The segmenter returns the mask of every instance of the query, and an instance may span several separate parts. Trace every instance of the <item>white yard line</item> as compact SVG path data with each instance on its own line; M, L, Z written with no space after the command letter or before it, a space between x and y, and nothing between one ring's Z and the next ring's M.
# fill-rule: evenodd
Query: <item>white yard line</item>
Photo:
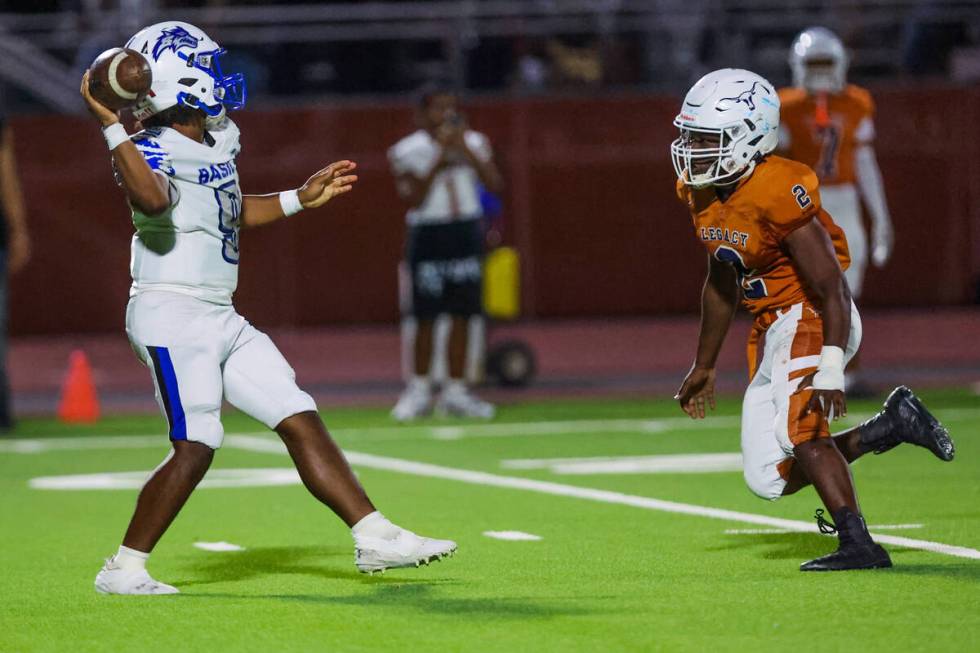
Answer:
M336 436L345 438L379 440L405 440L417 437L445 440L494 437L515 437L586 434L600 432L639 433L663 433L696 429L734 429L740 426L740 417L731 415L722 415L696 421L683 416L652 419L603 419L520 422L502 422L486 424L464 424L449 426L427 425L410 425L383 427L330 429ZM0 453L34 454L52 451L167 447L166 434L154 435L141 435L41 438L0 438ZM980 408L946 409L939 414L940 419L949 422L972 420L980 416ZM856 424L870 415L853 414L835 424L839 429ZM268 434L266 430L246 434L247 435Z
M168 448L169 443L165 434L161 435L123 436L94 436L55 438L17 439L0 440L0 453L36 454L51 451L65 451L111 449Z
M636 456L535 459L511 459L501 461L501 466L506 469L546 469L556 474L573 475L617 474L691 473L698 474L722 472L741 472L743 468L742 454L736 453L706 453L704 454L683 454Z
M127 472L114 472L37 477L29 480L28 486L34 489L45 490L66 490L70 491L89 490L125 490L142 488L152 471L129 471ZM300 485L302 482L294 466L285 468L264 468L254 469L244 468L212 469L197 487L202 489L217 488L232 488Z
M353 465L431 478L438 478L483 486L522 490L557 496L569 497L658 511L746 523L800 532L819 532L815 523L798 521L669 501L603 490L448 467L357 452L347 451L346 456ZM980 560L980 551L971 548L889 535L875 534L876 540L881 543L933 552L953 556ZM285 447L281 442L258 437L230 435L226 437L225 446L265 453L287 454Z
M540 536L520 531L484 531L483 535L490 538L508 541L540 541L544 538Z
M697 428L733 428L740 422L737 417L721 416L706 422L696 423L687 417L643 420L634 419L549 421L514 423L470 424L447 426L400 426L369 428L330 429L338 437L373 441L396 440L402 441L417 437L440 440L457 440L467 438L542 436L584 434L600 432L637 433L660 433L670 430ZM49 451L165 447L169 444L165 434L138 436L109 436L62 438L43 438L0 440L0 453L34 454ZM263 431L243 435L263 435L269 432Z
M193 543L193 547L210 552L236 552L245 551L245 548L239 545L223 541L215 542L204 542L202 541Z
M453 440L475 438L567 435L602 432L647 433L661 433L672 429L709 428L730 428L739 424L741 420L734 416L721 416L706 422L697 423L686 417L651 419L563 420L559 421L507 422L484 424L466 424L447 426L422 426L408 425L402 426L335 430L339 436L374 440L403 439L409 436L421 436L441 440Z
M738 429L742 419L736 415L719 415L696 421L684 416L644 419L594 419L521 422L501 422L485 424L464 424L448 426L418 425L342 429L330 430L341 437L360 438L375 440L403 440L409 437L418 436L442 440L453 440L475 438L568 435L602 432L645 433L662 433L695 429ZM966 408L945 410L937 416L942 420L950 422L980 418L980 409ZM835 430L842 429L859 423L873 415L853 413L835 423Z
M514 423L468 424L449 426L418 426L412 425L370 428L350 428L330 429L334 435L344 438L379 440L406 440L415 437L442 440L456 440L466 438L566 435L601 432L642 433L660 433L671 429L708 428L730 428L739 424L738 417L723 416L697 424L687 417L645 420L633 419L547 421ZM166 434L154 435L110 436L59 438L41 438L0 440L0 453L34 454L57 450L62 451L70 450L165 447L168 443ZM261 435L269 432L262 431L243 435Z
M669 501L577 486L447 467L356 452L348 451L346 455L353 465L433 478L440 478L484 486L506 488L635 507L644 509L746 523L798 532L818 532L816 525L811 523ZM52 450L67 450L157 447L163 445L160 436L107 436L90 438L59 438L3 441L1 451L20 453L35 453ZM980 559L980 551L971 548L894 536L877 534L876 538L882 543L973 559ZM258 452L285 455L287 450L280 441L248 434L229 434L224 441L228 447ZM485 434L495 434L526 428L530 425L550 425L552 429L588 423L593 430L602 429L607 422L600 420L582 420L561 423L548 422L452 427ZM957 411L945 411L943 416L949 420L971 417L980 414L980 410L962 409ZM619 420L619 428L625 429L624 422L650 424L643 420ZM276 478L277 483L290 484L294 479ZM227 479L222 485L235 485ZM130 478L129 483L139 482L136 478ZM688 424L687 418L677 418ZM539 429L543 435L549 429Z

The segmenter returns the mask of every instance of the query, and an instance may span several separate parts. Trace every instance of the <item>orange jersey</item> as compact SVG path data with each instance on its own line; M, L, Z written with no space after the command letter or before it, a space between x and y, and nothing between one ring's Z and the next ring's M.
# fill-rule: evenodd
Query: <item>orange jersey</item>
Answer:
M696 234L712 256L735 266L744 295L743 302L747 309L755 315L788 307L808 299L808 292L781 243L794 230L807 224L813 219L819 220L831 237L835 251L842 268L846 270L850 260L844 233L821 207L817 177L810 168L800 163L776 156L769 156L759 164L748 178L741 181L735 191L723 203L712 188L694 189L678 181L677 193L690 209Z
M800 88L784 88L779 91L781 126L788 138L780 147L785 155L814 169L822 185L852 184L856 181L854 160L856 147L874 140L874 104L869 92L857 86L848 85L842 92L833 94L812 95Z

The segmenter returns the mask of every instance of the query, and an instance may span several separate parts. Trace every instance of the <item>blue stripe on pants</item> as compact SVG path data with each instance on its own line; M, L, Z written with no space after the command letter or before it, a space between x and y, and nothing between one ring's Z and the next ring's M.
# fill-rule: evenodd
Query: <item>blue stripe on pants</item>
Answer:
M175 372L167 347L148 347L156 367L158 383L161 387L163 397L170 420L170 438L176 440L187 440L185 415L180 398L178 384Z

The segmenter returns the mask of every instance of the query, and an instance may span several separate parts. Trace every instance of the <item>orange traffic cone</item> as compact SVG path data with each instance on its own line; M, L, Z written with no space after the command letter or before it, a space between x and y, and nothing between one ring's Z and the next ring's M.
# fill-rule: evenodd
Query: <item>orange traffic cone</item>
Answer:
M70 355L69 366L62 390L62 395L58 410L59 419L63 422L70 423L89 423L97 421L99 417L99 404L90 364L83 350L75 350Z

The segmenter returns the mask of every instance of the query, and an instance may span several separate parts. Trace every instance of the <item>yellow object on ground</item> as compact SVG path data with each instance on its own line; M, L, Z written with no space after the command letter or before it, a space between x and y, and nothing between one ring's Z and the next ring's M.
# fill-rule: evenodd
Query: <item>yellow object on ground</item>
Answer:
M517 318L520 311L520 264L518 252L513 247L498 247L486 255L484 265L484 284L483 297L485 313L491 318L508 320Z

